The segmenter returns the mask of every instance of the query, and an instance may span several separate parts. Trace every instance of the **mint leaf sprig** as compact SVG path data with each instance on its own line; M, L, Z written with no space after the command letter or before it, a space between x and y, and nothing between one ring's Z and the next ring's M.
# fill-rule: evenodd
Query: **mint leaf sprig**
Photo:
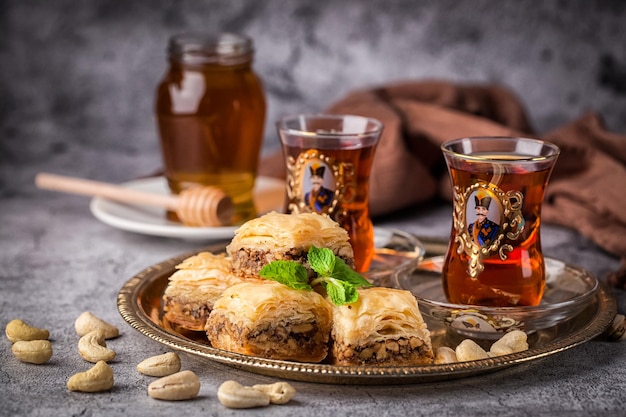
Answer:
M300 290L312 291L313 290L312 286L308 283L308 277L307 270L300 264L294 261L284 260L277 260L266 265L261 269L259 273L261 277L278 282L289 287Z
M373 285L348 266L328 248L319 248L312 246L307 254L308 262L317 275L309 285L306 267L295 261L289 261L281 260L272 262L261 269L260 276L266 279L274 280L294 289L312 291L314 286L320 285L325 289L331 301L338 306L355 302L359 298L356 288L371 286Z

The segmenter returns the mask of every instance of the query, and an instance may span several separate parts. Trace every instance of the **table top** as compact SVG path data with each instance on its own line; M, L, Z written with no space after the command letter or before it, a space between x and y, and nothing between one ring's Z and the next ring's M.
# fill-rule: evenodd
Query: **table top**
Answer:
M119 230L97 221L90 213L87 198L35 190L32 186L24 192L1 197L0 204L0 322L3 329L10 320L20 318L36 326L49 329L54 355L44 366L19 362L11 353L11 344L5 336L0 337L0 415L99 415L153 416L178 414L185 415L238 415L242 413L222 407L215 395L220 384L230 378L245 385L276 382L276 378L247 372L181 353L182 367L196 372L202 383L199 397L192 401L168 402L152 399L147 394L147 386L154 379L136 372L136 365L145 358L166 352L168 348L134 330L119 315L116 304L118 292L127 280L145 268L169 258L198 249L207 243L145 235ZM625 344L599 337L581 345L530 363L483 375L452 380L404 385L366 386L336 385L291 381L298 393L288 405L278 405L245 411L247 415L300 416L441 415L625 415L626 369ZM111 364L115 375L115 384L111 391L94 394L67 391L66 382L70 376L92 366L78 355L74 321L84 311L89 311L120 328L121 336L106 342L118 355ZM608 273L618 268L619 260L603 252L573 230L543 224L541 237L545 255L586 268L603 281ZM445 204L411 209L374 221L379 226L398 228L423 237L444 239L449 234L451 208ZM611 289L610 293L616 297L619 313L626 310L625 292Z

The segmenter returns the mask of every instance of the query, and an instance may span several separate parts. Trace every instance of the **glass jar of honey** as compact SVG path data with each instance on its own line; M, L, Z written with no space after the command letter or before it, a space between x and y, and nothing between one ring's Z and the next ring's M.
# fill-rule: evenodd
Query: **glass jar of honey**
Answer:
M253 192L263 138L266 109L265 96L261 81L252 69L253 53L253 41L245 36L230 33L216 34L189 33L176 35L170 39L168 49L169 67L157 90L156 99L156 116L164 165L164 174L171 191L176 194L184 189L198 185L214 186L222 189L232 199L235 209L234 223L238 224L256 216ZM175 218L174 213L168 213L168 217Z

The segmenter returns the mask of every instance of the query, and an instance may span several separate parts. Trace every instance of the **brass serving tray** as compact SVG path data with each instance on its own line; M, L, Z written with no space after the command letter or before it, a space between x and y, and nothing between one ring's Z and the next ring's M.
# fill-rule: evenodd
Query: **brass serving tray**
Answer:
M607 328L617 311L616 300L601 286L581 313L572 319L551 328L541 330L529 335L530 349L523 352L482 360L442 365L400 366L338 366L322 363L301 363L290 361L272 360L248 356L212 348L203 332L187 332L176 329L163 320L162 296L168 282L168 278L175 270L175 266L194 252L171 258L145 269L128 280L118 294L118 309L123 318L134 328L146 336L171 348L192 354L205 359L250 372L286 379L319 383L364 385L407 384L455 379L497 371L509 367L531 362L566 350L586 342L600 334ZM436 323L428 323L434 346L446 345L454 348L461 340L459 335ZM216 252L224 251L224 243L201 249ZM480 345L488 342L477 340ZM428 251L429 244L424 243Z

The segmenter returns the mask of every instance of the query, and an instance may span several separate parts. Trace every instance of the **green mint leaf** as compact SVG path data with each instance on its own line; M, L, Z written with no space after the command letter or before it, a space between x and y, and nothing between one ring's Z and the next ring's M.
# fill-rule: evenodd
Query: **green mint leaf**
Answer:
M355 302L358 298L358 293L354 287L350 283L332 278L324 278L321 282L325 289L331 301L338 306Z
M356 302L358 299L359 295L356 289L353 285L345 285L348 284L344 282L345 294L345 302L346 304L350 304Z
M259 275L264 278L275 281L294 289L311 291L312 289L308 282L308 277L306 269L300 264L294 261L277 260L266 265L260 270Z
M334 267L332 274L332 277L349 283L356 287L368 287L373 285L358 273L348 266L341 258L337 258Z
M317 273L317 277L309 284L307 270L299 262L282 260L272 262L262 268L259 274L263 278L276 281L291 288L312 291L312 287L319 284L323 286L332 303L338 306L353 303L358 300L357 287L363 287L372 286L372 284L351 268L328 248L319 248L312 246L309 250L307 256L311 268Z
M331 275L336 263L336 259L338 259L330 249L326 248L319 248L312 246L309 250L307 255L309 263L311 267L318 275L323 277Z

